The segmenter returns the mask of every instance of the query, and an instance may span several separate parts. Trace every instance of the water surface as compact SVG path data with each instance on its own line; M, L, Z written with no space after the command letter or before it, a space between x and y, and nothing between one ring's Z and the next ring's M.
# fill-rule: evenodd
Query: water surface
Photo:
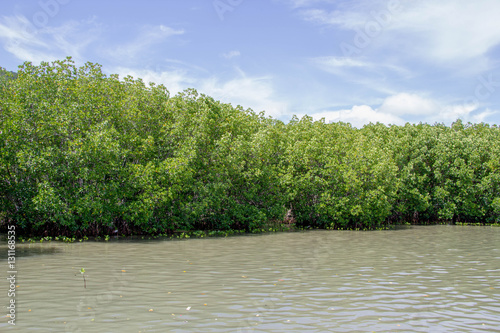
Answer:
M17 258L16 327L7 324L7 280L1 279L0 331L9 332L500 332L500 228L485 227L429 226L390 231L363 232L343 231L320 231L181 240L87 242L70 244L55 242L17 245ZM7 262L2 258L0 268L7 277ZM79 271L83 266L86 271L86 287ZM6 243L4 238L0 244L5 253Z

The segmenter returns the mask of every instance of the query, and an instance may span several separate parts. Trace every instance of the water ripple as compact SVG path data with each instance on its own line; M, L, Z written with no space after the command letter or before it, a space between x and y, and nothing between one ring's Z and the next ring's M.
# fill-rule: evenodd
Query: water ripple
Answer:
M16 292L17 326L11 327L4 316L0 322L0 331L9 332L294 332L500 332L500 269L498 265L498 252L500 248L500 228L434 226L382 232L351 232L321 231L236 237L224 239L193 239L185 241L120 242L68 244L54 243L27 245L18 259L18 287ZM79 270L82 266L86 269L86 289ZM1 281L0 288L8 290L6 281ZM6 273L6 261L1 261L0 266ZM6 302L2 309L6 314Z

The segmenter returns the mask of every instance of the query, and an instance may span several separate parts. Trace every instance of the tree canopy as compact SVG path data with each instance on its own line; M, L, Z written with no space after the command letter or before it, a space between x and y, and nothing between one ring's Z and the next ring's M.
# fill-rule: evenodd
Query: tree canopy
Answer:
M500 223L500 129L496 125L464 123L458 120L450 126L439 124L407 124L403 126L374 124L357 129L345 123L326 123L307 116L286 123L238 106L222 103L190 89L171 97L166 87L137 79L104 74L100 65L91 63L78 67L69 58L36 66L26 61L14 77L0 77L0 217L4 224L16 224L20 233L90 235L108 234L112 229L124 233L163 233L178 230L251 230L272 221L281 221L290 209L298 225L337 228L372 228L405 222L430 223L438 221Z

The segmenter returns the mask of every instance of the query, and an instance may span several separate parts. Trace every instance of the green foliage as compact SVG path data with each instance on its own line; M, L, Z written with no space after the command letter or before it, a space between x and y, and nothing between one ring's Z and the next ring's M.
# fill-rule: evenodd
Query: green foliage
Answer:
M379 128L378 137L389 137L384 145L391 151L398 168L398 178L401 183L394 209L394 217L418 222L442 220L452 222L477 222L490 223L499 218L494 209L494 201L499 192L499 171L498 164L500 132L498 127L484 124L465 124L458 120L450 127L439 124L433 126L425 124L385 127Z
M379 229L393 223L415 222L500 223L500 129L486 124L464 124L459 120L451 126L422 124L399 126L371 124L361 129L352 128L349 124L314 121L310 117L294 118L287 124L252 111L222 103L190 89L172 97L164 86L146 83L131 77L106 76L97 64L88 63L79 68L69 59L35 66L28 62L20 67L16 77L2 71L0 77L0 220L18 225L19 234L74 236L102 236L137 233L190 235L195 229L226 233L232 230L252 232L268 229L269 223L282 222L289 211L298 228Z
M373 228L385 221L390 214L392 205L398 186L396 176L397 169L390 154L375 142L373 138L368 137L346 124L326 124L322 121L314 122L308 116L300 120L294 118L288 127L288 141L285 150L287 154L282 172L285 177L285 186L288 190L288 197L299 224L323 227L333 224L340 228Z
M1 67L0 68L0 87L5 83L10 80L16 79L17 77L17 73L11 71L7 71L7 70Z

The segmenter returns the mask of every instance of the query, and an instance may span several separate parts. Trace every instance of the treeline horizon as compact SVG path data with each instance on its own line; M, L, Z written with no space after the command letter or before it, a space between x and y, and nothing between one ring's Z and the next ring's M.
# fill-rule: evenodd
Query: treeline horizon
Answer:
M90 63L78 68L70 58L61 61L23 64L15 75L4 73L0 76L0 229L15 224L18 235L57 236L98 236L113 234L169 234L177 231L212 230L254 230L270 224L284 222L286 216L291 214L296 225L302 227L345 229L375 229L403 223L428 224L443 222L500 223L500 128L496 125L464 123L459 119L450 126L442 124L411 124L399 125L370 124L358 129L347 123L326 123L307 116L299 119L295 116L287 123L241 107L219 102L190 88L172 97L164 85L146 84L140 79L103 74L101 65Z

